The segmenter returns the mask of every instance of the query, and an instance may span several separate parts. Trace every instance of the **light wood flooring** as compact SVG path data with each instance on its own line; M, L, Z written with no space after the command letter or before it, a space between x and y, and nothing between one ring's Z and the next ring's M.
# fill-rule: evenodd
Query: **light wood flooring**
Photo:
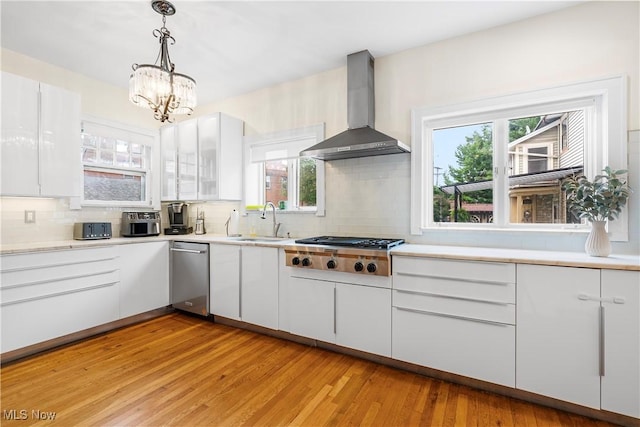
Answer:
M418 375L349 356L202 320L181 314L175 313L122 329L4 366L1 370L1 426L161 426L286 426L538 426L611 426L606 423ZM41 417L55 412L55 419L37 421L38 410Z

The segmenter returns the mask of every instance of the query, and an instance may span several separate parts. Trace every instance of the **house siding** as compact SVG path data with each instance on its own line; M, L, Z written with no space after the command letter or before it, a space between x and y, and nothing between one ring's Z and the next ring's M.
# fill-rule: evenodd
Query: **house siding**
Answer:
M566 122L567 130L566 128L568 143L567 149L563 150L560 160L559 168L562 168L576 166L583 166L584 162L584 112L580 110L581 111L574 111L569 113Z

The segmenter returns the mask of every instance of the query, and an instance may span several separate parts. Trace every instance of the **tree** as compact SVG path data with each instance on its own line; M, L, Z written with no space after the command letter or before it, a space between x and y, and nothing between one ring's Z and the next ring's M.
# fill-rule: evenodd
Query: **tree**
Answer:
M316 163L314 159L300 158L299 173L299 200L300 206L316 206Z
M465 137L467 143L458 145L454 154L457 161L458 167L449 166L448 171L444 176L446 185L477 182L492 179L493 163L492 133L490 125L483 125L479 132L475 130L472 135ZM492 190L481 190L479 191L464 193L463 200L469 203L493 203Z
M540 121L541 117L539 116L532 117L516 119L509 120L509 142L512 142L533 131L536 127Z

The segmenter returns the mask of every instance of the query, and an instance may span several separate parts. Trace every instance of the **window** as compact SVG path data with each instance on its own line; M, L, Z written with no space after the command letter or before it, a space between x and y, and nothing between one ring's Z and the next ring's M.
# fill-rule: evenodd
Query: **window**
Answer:
M318 215L324 215L324 162L310 158L300 157L299 152L323 140L324 136L324 125L319 125L305 128L279 132L267 135L261 135L245 138L245 204L249 209L261 207L268 202L272 202L279 210L299 212L314 212Z
M97 120L84 120L82 124L81 137L81 152L83 168L83 205L137 206L147 206L151 204L150 187L151 153L151 146L154 140L153 134L126 128L125 126L104 123Z
M547 230L574 229L581 226L574 216L567 212L562 183L568 176L584 174L592 178L606 165L626 170L626 116L623 98L624 78L613 78L520 94L460 105L413 111L412 189L412 232L417 235L430 228L443 227L498 229L503 228ZM610 233L616 230L620 239L626 239L626 220L610 223ZM617 222L623 222L621 229Z

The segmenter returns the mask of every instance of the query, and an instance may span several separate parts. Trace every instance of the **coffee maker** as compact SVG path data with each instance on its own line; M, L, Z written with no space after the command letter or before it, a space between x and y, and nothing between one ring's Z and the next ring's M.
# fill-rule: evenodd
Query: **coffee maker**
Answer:
M188 204L181 202L176 202L174 203L170 203L167 208L170 228L164 228L164 234L179 235L193 233L193 227L189 227L188 222Z

